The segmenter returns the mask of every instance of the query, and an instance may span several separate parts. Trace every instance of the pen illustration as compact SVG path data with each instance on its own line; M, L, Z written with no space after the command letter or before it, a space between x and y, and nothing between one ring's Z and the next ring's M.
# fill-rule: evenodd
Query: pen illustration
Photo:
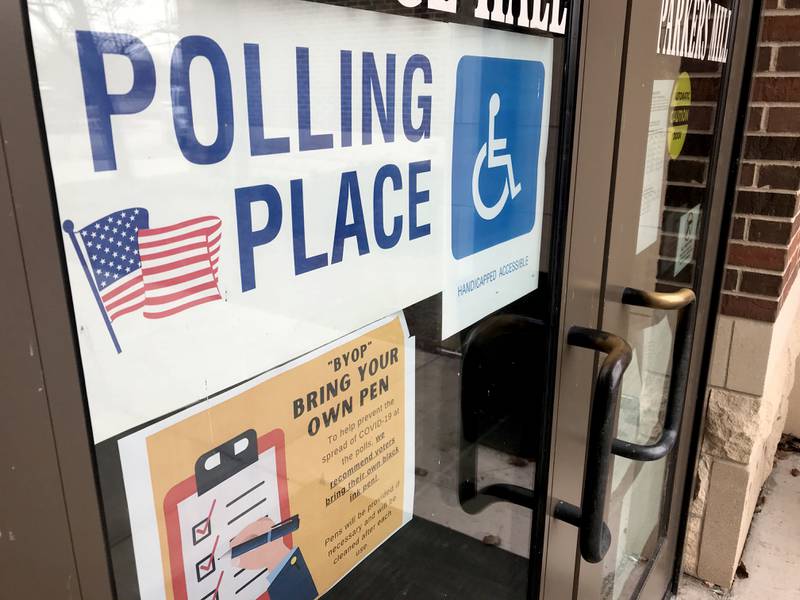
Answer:
M194 465L194 475L175 486L165 499L164 508L167 523L173 596L180 600L222 600L228 598L247 600L313 600L319 594L300 549L293 543L292 534L300 529L300 515L289 513L285 471L282 458L282 432L278 429L260 438L250 429L199 456Z

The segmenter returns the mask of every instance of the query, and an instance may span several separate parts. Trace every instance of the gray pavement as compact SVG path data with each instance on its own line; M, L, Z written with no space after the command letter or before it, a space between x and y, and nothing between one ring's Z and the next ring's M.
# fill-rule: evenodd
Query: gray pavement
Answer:
M800 453L779 453L776 466L765 485L763 493L766 498L760 512L754 516L741 561L749 575L745 578L737 575L729 592L684 575L677 598L681 600L763 600L800 600L800 475L792 476L792 470L800 471Z

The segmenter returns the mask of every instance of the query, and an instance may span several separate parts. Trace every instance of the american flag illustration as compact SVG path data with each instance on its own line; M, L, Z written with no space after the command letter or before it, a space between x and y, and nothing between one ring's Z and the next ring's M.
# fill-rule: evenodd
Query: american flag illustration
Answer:
M221 231L221 220L214 216L198 217L167 226L155 228L149 227L149 213L145 208L134 207L112 213L75 232L72 221L65 221L64 229L69 234L118 352L121 351L111 323L126 314L141 313L144 318L157 319L167 317L204 303L221 299L218 286L218 268Z

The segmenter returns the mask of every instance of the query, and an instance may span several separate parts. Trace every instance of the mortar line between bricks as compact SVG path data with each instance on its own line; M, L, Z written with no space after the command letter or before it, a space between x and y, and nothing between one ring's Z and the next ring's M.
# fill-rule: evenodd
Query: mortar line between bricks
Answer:
M739 271L743 273L745 272L778 277L783 277L785 270L781 272L758 268L739 265L726 265L727 268L734 269Z
M752 164L762 166L768 165L785 166L800 166L800 161L783 160L775 159L751 158L742 158L741 161L743 163Z
M773 133L753 132L746 137L751 138L760 138L764 137L771 138L780 138L797 139L797 134L788 132L784 133L773 132Z
M735 216L739 217L756 218L759 220L765 221L773 223L778 223L791 224L795 221L793 217L783 217L771 215L759 215L752 213L735 213ZM741 190L744 191L750 191L748 190Z
M770 249L775 250L785 250L789 248L789 244L773 244L762 242L754 242L746 240L731 240L730 243L732 245L737 245L758 248Z
M798 195L800 191L796 189L784 188L774 188L766 186L749 186L753 188L745 190L748 191L752 191L768 193L777 193L791 195ZM791 168L789 165L767 165L761 164L760 167L769 166L785 166ZM737 188L741 191L746 191L742 188ZM800 166L796 167L800 169Z
M738 297L746 299L755 300L764 300L778 303L777 302L780 300L780 296L771 296L754 294L737 290L735 291L724 291L723 293L730 296Z
M788 8L772 8L768 9L764 9L761 11L763 16L771 16L775 17L788 16L800 16L800 9Z
M761 48L792 48L800 46L800 42L796 41L760 41L758 45Z
M792 78L796 78L800 77L800 71L758 71L753 74L755 79L771 79Z

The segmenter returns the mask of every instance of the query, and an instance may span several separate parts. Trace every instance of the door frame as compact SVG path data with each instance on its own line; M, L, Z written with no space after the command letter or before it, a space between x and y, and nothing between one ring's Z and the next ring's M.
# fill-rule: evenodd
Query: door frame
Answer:
M0 89L0 121L10 197L14 212L21 258L24 265L35 342L31 346L31 352L38 352L43 392L45 396L60 485L50 493L63 496L64 524L69 530L76 583L60 582L71 586L84 598L113 598L109 555L105 540L105 529L101 514L101 502L95 468L91 430L73 319L57 213L35 74L27 9L25 2L2 2L0 6L0 51L5 59L0 62L0 80L10 83ZM16 575L28 573L26 588L37 596L35 585L43 566L34 562L14 561ZM38 522L43 517L37 512L29 511L21 517L27 522ZM56 552L39 552L39 556L49 556L54 563L65 559ZM23 488L11 488L11 494L25 493ZM46 432L46 423L39 423L42 434ZM20 434L30 436L32 432L20 430ZM37 543L48 538L44 534Z
M655 563L643 582L640 593L641 598L660 598L677 584L675 573L680 571L689 505L683 505L688 492L693 489L696 464L692 451L699 443L703 432L695 415L705 410L707 375L705 359L712 349L722 278L719 272L719 261L725 257L732 209L730 186L738 181L738 157L737 122L742 108L746 116L751 75L748 65L752 63L753 48L750 44L754 23L757 30L758 17L753 0L738 0L735 18L736 31L722 77L729 82L722 100L725 109L717 114L719 134L715 142L716 160L709 165L711 190L709 210L704 228L703 259L697 263L701 270L692 358L688 379L686 400L673 473L669 515L669 530ZM737 97L737 89L743 93Z
M687 529L687 518L695 491L696 481L695 475L697 468L707 405L705 397L713 350L713 343L724 281L728 242L732 228L734 209L734 200L739 179L740 164L749 115L748 107L757 53L763 0L740 0L740 8L736 23L741 38L735 39L729 56L742 67L732 74L731 90L738 89L738 93L731 96L726 104L726 123L729 127L723 132L722 139L729 138L728 156L723 163L722 158L717 162L725 165L725 169L718 169L715 175L715 194L722 196L719 201L715 198L713 207L719 214L720 225L715 248L706 243L706 265L712 267L703 270L703 285L710 290L705 328L702 334L706 341L700 360L698 379L703 395L698 397L690 423L691 431L685 450L687 454L687 466L683 479L683 496L672 500L679 500L681 518L676 540L677 554L673 567L670 593L677 594L681 575Z
M573 161L573 207L565 283L562 336L571 325L602 328L607 243L601 246L591 237L596 231L591 220L604 221L604 242L609 242L613 205L617 136L623 108L627 46L632 0L587 0L581 53L583 57L576 121L576 144ZM705 223L703 254L699 264L697 312L685 407L673 471L669 482L668 529L656 558L635 592L638 598L661 598L677 585L692 487L695 461L705 396L704 392L719 293L715 286L722 285L719 261L723 260L726 244L732 208L726 201L737 181L738 148L747 100L754 43L752 31L757 30L759 0L739 0L735 19L736 33L722 77L729 85L720 100L715 146L716 160L709 166L710 206ZM594 355L588 351L564 346L560 357L551 453L550 516L557 501L562 500L579 506L585 460L589 401L593 380L586 389L585 372L596 373L597 356L589 367L587 358L575 359L576 353ZM577 549L577 528L550 518L541 598L600 598L603 571L602 562L592 565L582 560ZM608 147L608 139L615 140L608 152L612 165L604 154L594 149ZM604 273L595 290L590 282L598 270ZM587 324L580 316L594 310L595 319ZM607 213L603 215L597 209L598 197ZM613 86L615 99L607 92ZM603 177L602 170L607 169L609 178ZM601 260L591 253L599 250ZM570 560L573 578L570 586Z
M608 214L608 199L611 193L616 120L607 118L618 113L623 51L621 31L625 21L623 1L585 0L581 22L579 77L575 111L573 156L571 165L570 214L565 231L566 242L559 342L556 365L551 446L549 461L548 518L544 530L547 551L543 561L540 598L573 598L578 562L578 532L574 526L552 518L556 503L563 501L580 506L591 396L598 362L595 353L566 345L567 330L574 325L597 329L602 308L602 278L606 241L605 237ZM557 475L570 472L576 476L566 477Z

